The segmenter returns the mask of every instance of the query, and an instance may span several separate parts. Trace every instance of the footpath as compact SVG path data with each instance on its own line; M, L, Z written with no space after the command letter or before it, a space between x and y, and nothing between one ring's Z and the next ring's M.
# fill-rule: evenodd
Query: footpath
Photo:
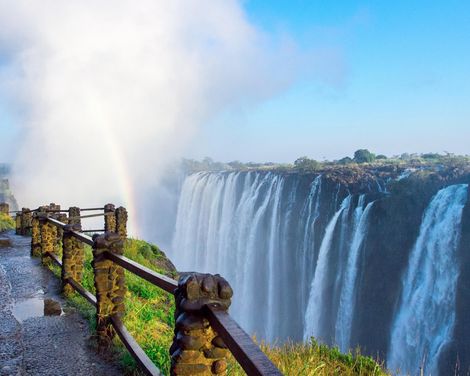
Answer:
M12 231L0 234L0 376L46 375L57 376L124 375L123 370L116 364L99 356L94 349L94 343L88 322L84 319L60 297L60 282L48 269L41 266L40 259L30 258L30 238L15 235Z

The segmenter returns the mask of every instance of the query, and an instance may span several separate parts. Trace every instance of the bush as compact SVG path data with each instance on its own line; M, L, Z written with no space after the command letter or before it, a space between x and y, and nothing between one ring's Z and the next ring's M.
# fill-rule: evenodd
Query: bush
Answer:
M354 161L357 163L369 163L373 162L376 158L375 155L368 150L366 149L358 149L360 150L356 150L354 154Z
M15 228L15 222L9 215L2 213L0 213L0 232L7 231L5 230L10 230Z
M317 161L304 156L305 157L301 157L296 160L295 159L294 166L295 168L303 171L313 171L317 170L320 166L320 163Z

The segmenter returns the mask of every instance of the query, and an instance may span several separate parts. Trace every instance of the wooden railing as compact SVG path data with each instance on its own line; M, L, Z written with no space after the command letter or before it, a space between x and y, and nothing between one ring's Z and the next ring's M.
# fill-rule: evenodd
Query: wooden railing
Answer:
M226 374L228 353L229 351L248 375L281 375L280 372L252 340L228 314L228 308L231 302L232 290L226 280L218 275L195 273L182 273L178 281L158 273L125 257L123 253L123 243L127 236L127 212L123 207L115 209L110 203L102 208L81 209L74 207L62 211L59 206L52 204L34 210L24 209L16 213L17 235L31 235L31 255L40 257L45 264L52 262L61 268L63 292L66 296L74 290L96 308L97 333L100 349L107 349L115 332L143 370L147 375L160 375L161 373L126 329L122 321L125 293L124 269L134 274L169 293L175 297L175 334L173 344L170 349L172 375L213 374ZM91 246L93 250L93 265L96 296L81 285L84 263L84 244ZM104 230L81 230L81 219L103 216L105 220ZM98 214L80 215L82 211L102 211ZM83 232L103 232L89 237ZM62 245L62 260L58 257Z

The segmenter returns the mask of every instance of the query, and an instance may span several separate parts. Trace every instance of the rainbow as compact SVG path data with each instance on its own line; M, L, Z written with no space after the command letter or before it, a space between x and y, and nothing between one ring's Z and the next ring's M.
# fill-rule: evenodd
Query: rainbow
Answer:
M126 162L123 156L122 150L118 141L114 135L110 127L105 122L101 122L99 126L103 134L103 139L105 142L105 147L108 151L110 155L113 168L112 170L115 174L118 185L120 196L123 199L122 204L128 211L129 216L128 223L128 231L131 236L137 237L139 234L139 227L135 216L136 212L135 196L132 182Z

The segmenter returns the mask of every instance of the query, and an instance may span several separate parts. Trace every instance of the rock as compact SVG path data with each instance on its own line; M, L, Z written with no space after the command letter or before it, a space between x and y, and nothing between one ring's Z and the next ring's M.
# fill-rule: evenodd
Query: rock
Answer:
M11 242L10 239L6 238L0 238L0 248L4 248L9 247L11 246Z
M44 302L44 315L47 316L60 316L62 312L61 308L60 303L52 299L45 299Z

